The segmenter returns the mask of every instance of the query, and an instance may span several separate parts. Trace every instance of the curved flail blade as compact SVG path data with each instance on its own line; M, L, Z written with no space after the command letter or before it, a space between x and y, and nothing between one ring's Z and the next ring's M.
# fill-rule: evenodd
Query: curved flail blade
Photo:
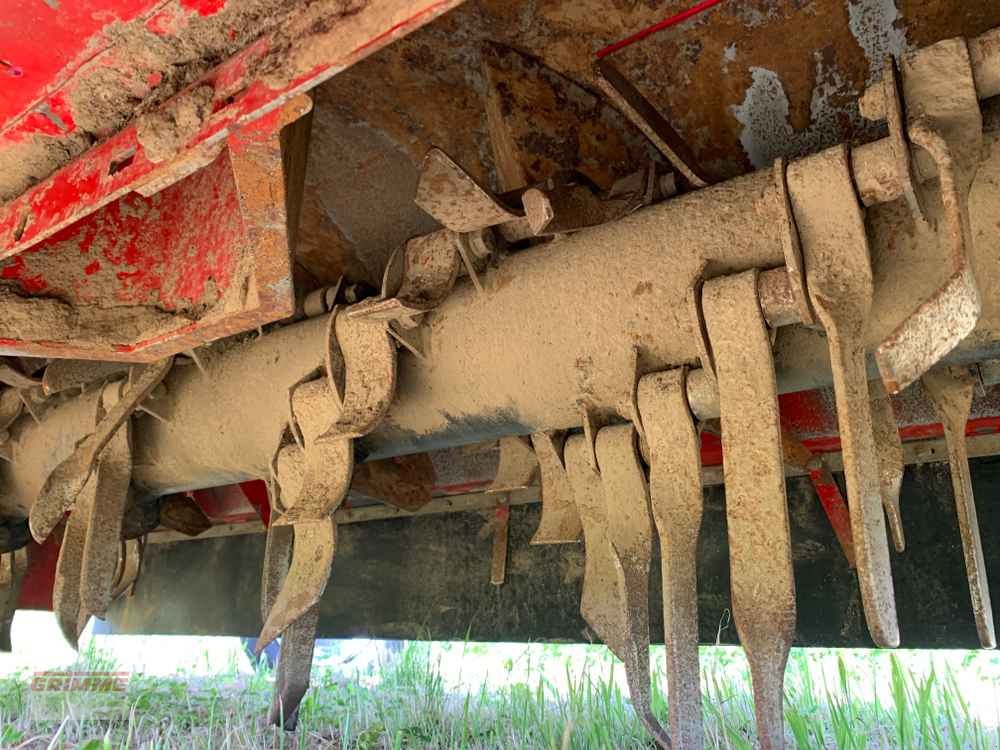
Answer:
M585 566L581 602L581 614L591 628L616 656L623 658L624 607L617 584L612 550L607 534L607 516L600 476L590 465L590 451L586 437L582 435L573 435L567 439L564 452L567 475L573 494L573 499L581 520L585 543Z
M32 534L36 541L43 542L71 507L92 474L99 455L121 426L164 378L171 368L173 361L171 357L153 364L137 367L133 372L133 376L120 399L98 422L94 432L79 443L73 453L50 473L31 508L29 515L29 522Z
M257 654L273 640L318 603L324 592L329 578L335 553L336 537L336 524L331 517L312 521L300 521L295 524L291 561L285 580L270 609L258 639Z
M276 670L273 696L269 714L269 722L289 731L294 730L297 724L299 705L309 687L311 667L318 623L319 605L317 604L310 608L285 630L281 646Z
M857 573L866 621L874 642L881 647L899 646L899 632L880 482L880 468L874 432L866 366L865 335L873 299L874 283L864 218L856 196L847 147L835 147L789 165L787 173L788 185L807 275L807 290L816 316L826 332L830 356Z
M118 566L118 552L121 530L121 523L131 478L131 426L126 422L111 438L99 455L94 469L77 498L72 512L67 519L56 570L53 591L53 611L67 641L76 649L79 636L92 614L103 614L111 600ZM117 528L113 519L102 515L109 507L117 510Z

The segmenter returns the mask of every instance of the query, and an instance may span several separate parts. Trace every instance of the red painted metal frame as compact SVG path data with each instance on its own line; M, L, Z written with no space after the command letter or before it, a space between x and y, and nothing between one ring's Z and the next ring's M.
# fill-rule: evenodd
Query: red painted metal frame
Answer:
M16 254L132 190L149 195L186 174L175 166L181 161L196 169L209 163L225 138L271 115L287 101L457 5L461 0L426 0L420 3L395 4L383 14L382 25L375 33L364 24L352 25L356 16L349 16L322 33L315 34L288 49L274 49L270 38L261 38L190 86L186 91L208 84L213 90L212 114L184 146L185 152L165 167L152 161L139 141L134 123L112 136L64 168L0 208L0 245L3 257ZM251 77L270 56L280 58L291 51L301 59L307 59L310 52L329 58L283 86L272 89L263 79ZM66 113L65 90L72 85L72 78L32 109ZM201 3L168 3L148 24L168 11L184 15L186 8L199 8L206 0ZM113 171L111 166L131 157L127 167ZM24 123L38 121L29 116L18 121L17 127L30 127ZM9 126L2 135L15 138ZM269 128L267 124L258 122L255 127ZM137 6L135 16L139 17L142 6ZM105 7L118 3L104 0ZM39 121L36 127L49 128Z
M275 129L309 111L310 101L303 94L276 111L268 126L231 136L206 166L149 197L133 191L0 264L0 278L13 283L24 296L54 296L81 312L99 305L105 316L114 315L116 339L108 339L108 333L81 324L57 340L0 339L0 353L136 361L150 361L289 316L294 312L292 265L285 227L285 205L281 150ZM163 326L129 336L129 322L138 307L153 308L166 314Z
M121 307L122 326L110 325L113 331L131 330L135 337L111 341L85 324L55 335L0 339L0 354L150 361L277 320L293 313L291 262L284 229L284 196L276 134L283 126L308 111L308 99L301 93L457 5L462 0L376 0L345 16L337 2L322 0L314 4L288 4L281 33L262 36L159 107L163 113L196 90L211 89L210 113L172 156L146 152L136 121L95 146L0 209L0 278L14 281L20 295L55 297L71 306ZM181 38L191 17L212 15L242 0L63 0L52 15L34 1L15 0L14 7L0 12L0 92L13 91L16 95L0 99L0 152L30 138L43 137L54 143L71 138L77 129L69 103L78 87L110 70L137 101L146 101L160 80L132 81L128 50L117 41L120 24L139 23L155 35ZM129 306L143 306L184 316L142 332L128 329ZM228 160L233 186L225 187L219 179ZM23 22L36 22L33 34L23 34ZM271 165L259 164L270 145ZM234 294L234 283L248 287ZM10 13L21 14L12 26Z

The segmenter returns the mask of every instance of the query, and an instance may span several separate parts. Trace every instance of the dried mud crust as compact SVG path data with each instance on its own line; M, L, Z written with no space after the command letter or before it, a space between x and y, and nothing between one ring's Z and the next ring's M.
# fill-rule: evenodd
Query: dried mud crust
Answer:
M213 88L207 85L200 85L188 93L174 98L162 108L142 116L138 120L136 126L137 139L144 149L147 158L156 163L164 161L175 155L186 142L196 134L211 111L213 96Z
M331 51L302 44L305 37L327 31L343 19L355 15L369 5L369 0L231 0L222 11L208 17L190 16L183 27L161 36L147 28L148 17L109 26L103 34L116 64L102 65L100 56L68 86L70 111L77 130L69 137L35 135L21 143L5 143L0 153L0 201L10 200L72 160L95 143L123 129L131 120L146 114L240 50L267 33L273 36L272 48L280 53L266 57L252 75L264 77L270 86L283 85L327 56ZM147 123L147 135L155 150L173 146L176 139L188 133L197 107L185 112L175 112ZM215 91L214 98L220 100L238 91ZM159 81L152 89L147 82L158 77Z
M131 306L103 307L95 305L72 305L53 297L23 297L8 285L0 286L0 331L3 337L31 341L68 341L84 339L89 342L110 346L142 341L178 328L191 322L188 317L169 313L150 306Z

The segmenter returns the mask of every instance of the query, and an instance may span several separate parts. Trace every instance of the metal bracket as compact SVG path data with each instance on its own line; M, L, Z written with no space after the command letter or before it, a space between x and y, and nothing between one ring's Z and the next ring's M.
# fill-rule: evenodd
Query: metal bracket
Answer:
M965 433L971 405L975 379L963 368L949 367L928 371L922 378L923 386L933 402L944 427L957 514L973 608L979 640L983 648L994 649L997 644L990 594L970 472Z
M700 445L698 431L686 398L686 370L682 368L643 376L638 385L638 407L642 416L649 453L650 506L659 537L661 559L666 657L671 738L679 750L702 748L703 736L698 646L697 552L703 509Z
M775 373L770 341L757 296L757 271L707 281L703 291L704 315L715 358L720 404L733 611L736 627L750 666L759 740L762 748L784 748L783 677L796 626L796 602Z
M892 66L886 66L882 111L888 120L899 171L913 167L926 178L932 169L937 173L945 226L938 231L947 277L880 345L875 354L879 369L891 393L897 392L920 377L974 330L981 312L981 301L970 261L972 242L967 200L979 165L982 145L982 119L968 46L964 39L948 39L921 50L904 61L902 81L907 119L905 136L901 125L902 113ZM906 197L918 217L929 218L930 199L917 177L907 174L903 182ZM908 157L902 155L907 141L919 148Z

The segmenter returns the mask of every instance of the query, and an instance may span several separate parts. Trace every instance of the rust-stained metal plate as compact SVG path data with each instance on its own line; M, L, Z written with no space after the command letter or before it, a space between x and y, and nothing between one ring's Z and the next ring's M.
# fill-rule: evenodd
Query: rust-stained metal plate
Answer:
M563 433L534 433L531 438L540 473L542 516L537 530L531 540L531 544L575 543L580 541L582 530L581 520L572 496L572 488L563 463L563 449L566 438Z
M40 542L44 540L70 507L90 476L101 452L121 426L164 378L172 366L173 358L169 357L159 362L139 367L121 398L104 416L98 423L94 432L79 444L71 456L58 465L48 477L31 508L29 521L33 537Z
M637 449L637 433L631 424L606 427L598 431L596 447L604 498L607 535L619 595L618 600L623 607L623 630L619 639L620 656L624 662L630 693L636 712L660 748L670 748L669 736L652 713L650 683L648 594L653 530L648 487Z
M873 431L879 466L879 478L882 502L896 551L902 553L905 549L905 534L903 529L900 505L900 496L904 471L902 442L895 413L891 399L881 379L876 379L869 382L869 393L871 408Z
M422 166L415 199L416 204L444 226L456 232L470 232L512 221L523 216L523 212L501 204L493 194L484 188L469 174L440 149L434 148L427 153Z
M755 270L738 275L713 279L705 284L702 300L710 342L714 351L719 388L733 613L738 633L749 663L754 693L758 735L762 749L784 748L783 677L796 626L796 602L775 373L768 333L757 299Z
M922 383L933 402L944 427L957 514L977 631L982 647L991 649L996 648L997 643L989 588L971 479L965 432L970 410L975 380L968 372L959 368L950 367L930 371L923 376Z
M509 46L487 41L481 51L486 88L485 105L488 131L500 192L507 192L542 183L565 169L579 172L604 190L609 187L655 154L645 139L615 108L607 104L589 88L559 72L541 61ZM517 39L512 39L514 46L523 47Z
M682 368L643 376L639 381L637 399L649 452L649 478L651 510L659 536L662 573L664 620L671 739L678 750L701 749L703 739L699 661L698 654L697 553L703 508L700 438L686 398L686 371Z
M880 471L873 429L865 360L864 335L873 300L873 277L864 220L851 177L848 148L839 146L790 164L786 175L804 258L811 304L827 334L841 437L857 570L865 615L874 642L881 647L898 647L899 633L879 479Z

